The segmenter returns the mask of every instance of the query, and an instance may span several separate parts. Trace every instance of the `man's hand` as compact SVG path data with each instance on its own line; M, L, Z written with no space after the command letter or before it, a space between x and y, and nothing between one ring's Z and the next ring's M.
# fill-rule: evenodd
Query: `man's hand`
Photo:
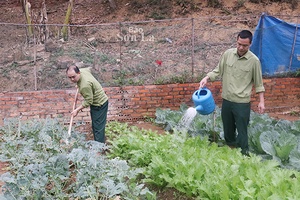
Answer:
M80 106L71 112L71 115L74 117L76 117L79 111L80 111L84 108L81 104Z
M71 112L71 115L74 117L76 117L79 111L80 110L75 109L75 110Z
M206 87L204 86L207 84L209 77L207 76L203 78L200 82L199 89L204 88L202 87Z
M264 98L264 93L262 92L260 93L259 94L259 98L260 100L258 106L258 111L261 115L263 113L265 109Z
M265 107L263 102L260 102L258 105L258 111L260 114L264 113Z

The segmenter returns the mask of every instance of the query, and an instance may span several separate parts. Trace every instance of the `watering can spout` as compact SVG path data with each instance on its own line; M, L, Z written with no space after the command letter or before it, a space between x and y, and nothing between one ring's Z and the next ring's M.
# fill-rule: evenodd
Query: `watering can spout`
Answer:
M196 106L195 110L196 108L196 111L203 111L203 106L201 105L197 105L199 106Z

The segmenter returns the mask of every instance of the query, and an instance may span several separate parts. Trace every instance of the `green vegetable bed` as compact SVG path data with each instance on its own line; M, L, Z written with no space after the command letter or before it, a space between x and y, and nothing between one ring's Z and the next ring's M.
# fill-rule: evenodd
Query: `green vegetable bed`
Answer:
M130 199L158 199L156 191L171 188L193 199L238 199L300 199L300 176L299 172L300 154L299 145L300 121L291 122L284 120L275 120L265 115L251 114L251 121L249 127L249 138L251 150L251 158L242 156L239 149L231 149L225 145L222 136L222 124L218 107L213 116L201 116L197 115L189 126L184 128L178 125L188 106L182 105L179 111L157 109L155 124L166 129L166 134L158 134L154 131L141 129L124 123L111 122L107 125L106 134L108 138L108 146L92 141L86 141L84 133L73 131L69 146L63 142L67 137L67 128L55 120L37 120L25 122L21 122L17 119L6 120L5 125L0 128L1 134L1 148L0 161L9 162L10 171L1 175L0 180L5 182L0 199ZM148 188L156 188L155 191Z

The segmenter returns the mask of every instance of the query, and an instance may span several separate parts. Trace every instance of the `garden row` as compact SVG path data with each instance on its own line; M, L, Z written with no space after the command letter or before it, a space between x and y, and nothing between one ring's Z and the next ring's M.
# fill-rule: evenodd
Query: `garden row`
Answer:
M179 111L157 109L156 114L156 124L163 126L168 130L165 134L158 134L154 131L141 129L124 123L110 122L107 126L108 145L86 140L85 134L74 130L69 144L65 144L67 137L67 128L55 120L38 120L22 122L17 119L7 120L1 128L1 148L0 161L10 162L10 170L1 176L1 181L5 182L3 193L0 197L4 199L84 199L158 199L155 191L167 188L172 188L190 198L201 199L299 199L300 175L299 171L300 154L299 147L300 121L291 122L284 120L275 120L266 115L251 113L251 122L249 126L249 135L251 151L251 157L245 157L241 154L239 149L231 149L223 145L222 133L222 126L220 116L220 111L217 107L214 115L206 116L197 115L190 126L177 128L187 109L187 105L182 105Z

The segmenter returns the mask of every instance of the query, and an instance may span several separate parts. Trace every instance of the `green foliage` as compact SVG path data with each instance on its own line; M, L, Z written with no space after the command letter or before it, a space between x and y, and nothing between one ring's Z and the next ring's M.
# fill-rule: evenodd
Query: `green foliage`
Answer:
M138 183L137 178L143 171L138 168L131 169L125 161L116 158L109 160L101 153L108 148L104 144L93 141L86 141L84 135L74 130L72 132L72 137L68 139L69 145L63 142L67 140L67 130L58 121L48 120L38 120L20 123L18 119L6 120L4 126L0 128L0 132L2 136L0 160L9 162L11 170L0 177L1 181L5 182L3 194L0 195L0 199L102 199L110 199L119 196L123 199L152 199L156 196L150 192L144 184Z
M126 83L126 79L128 71L124 70L119 70L121 71L117 71L113 77L114 79L114 83L112 84L121 85L125 85Z
M299 177L300 173L296 171L278 168L279 164L276 160L267 160L263 161L260 157L253 155L249 158L243 157L238 149L231 149L227 147L220 147L215 143L209 142L207 137L191 137L175 129L173 134L166 133L165 135L156 134L151 131L139 130L134 127L114 122L108 129L112 144L111 157L120 157L127 160L131 166L137 166L143 168L145 177L143 179L144 182L154 185L159 188L169 187L174 188L190 197L196 197L200 199L254 199L290 199L300 198L300 193L297 189L300 185ZM170 117L170 110L167 110L168 116Z
M295 163L300 163L300 160L298 155L297 144L300 138L300 120L293 122L285 120L276 120L270 117L266 114L262 115L251 111L250 122L248 127L249 147L252 152L258 154L267 159L274 159L278 161L282 167L289 168L300 169L299 167L295 167ZM178 127L179 122L184 115L187 108L187 106L183 104L177 112L169 109L161 110L163 109L157 109L156 114L156 123L164 127L168 131L172 131L175 129L187 132L192 136L200 135L202 137L208 137L212 141L217 142L220 147L224 144L224 138L222 138L222 121L220 115L220 109L217 107L213 115L209 116L201 115L201 116L197 114L190 126L186 127ZM291 164L290 160L294 161Z
M170 79L171 82L174 83L185 83L190 81L190 73L186 70L177 76L172 76Z
M149 122L154 123L155 122L155 118L148 116L144 116L144 120L145 122Z
M261 146L260 137L262 133L269 130L269 126L265 126L265 124L270 124L268 125L273 126L276 122L276 121L271 119L268 115L264 114L265 115L260 115L253 113L251 113L251 118L248 129L249 141L249 145L252 151L258 154L264 154L265 152L262 148Z
M280 159L280 161L284 164L288 163L290 153L296 145L297 144L297 140L296 136L293 135L286 132L281 132L281 133L274 131L264 131L260 137L261 141L261 145L264 151L274 157L274 159Z
M119 196L123 199L155 199L155 195L148 190L145 184L161 189L167 187L172 188L189 197L203 199L300 199L300 173L295 170L300 170L300 147L299 143L300 129L300 121L292 122L284 120L275 120L265 115L251 113L251 118L249 126L249 141L252 152L250 158L242 156L239 149L231 149L219 143L209 141L210 133L222 133L222 125L219 107L211 116L197 115L189 127L179 126L188 106L183 104L178 111L157 109L155 122L169 130L163 134L158 134L154 131L141 129L124 123L112 122L108 123L106 130L109 146L93 141L85 141L84 135L73 130L69 146L60 141L67 139L67 130L56 121L49 120L41 121L37 120L25 123L18 120L5 120L5 125L0 130L2 136L0 160L9 162L11 171L1 175L0 180L5 182L5 191L0 198L11 199L67 199L75 198L82 199L113 199ZM257 149L260 154L271 155L268 161L264 157L255 155ZM107 157L100 153L108 147ZM261 147L252 147L259 144Z
M279 78L294 77L299 77L300 75L300 70L295 70L297 71L289 71L275 74L271 76L265 75L264 74L264 78L271 78L269 77L275 78Z
M165 130L168 131L172 130L175 126L176 127L183 115L185 109L186 111L187 107L186 105L181 105L180 109L179 111L175 111L170 109L164 109L158 108L156 111L156 118L155 122L159 125L164 126Z
M94 61L94 57L92 53L91 54L90 49L86 49L81 51L79 51L79 47L78 49L70 49L70 54L77 60L79 60L86 64L92 64Z
M160 151L161 148L157 142L159 140L166 140L166 137L159 136L156 132L144 130L140 130L140 129L134 126L129 127L127 124L121 124L116 126L117 122L113 124L109 124L106 130L108 138L114 138L109 140L112 147L109 157L118 157L121 159L128 160L128 162L131 166L142 167L148 165L151 161L152 156L153 152ZM114 129L113 133L111 129Z
M252 112L251 121L248 129L249 139L249 145L253 151L259 154L267 154L271 156L280 163L282 167L299 169L293 164L294 163L299 162L297 154L297 144L299 140L300 130L300 121L293 122L285 120L276 120L271 118L266 115L260 115ZM291 158L293 161L293 163L290 163Z
M112 57L105 54L99 53L95 54L98 56L96 57L99 57L101 63L117 64L115 63L117 63L116 59Z
M300 77L300 70L297 70L295 76L296 77Z
M184 72L179 73L176 75L162 76L155 78L154 84L158 84L156 85L162 84L179 83L185 83L193 81L193 78L192 78L190 73L186 70L182 71Z
M160 109L156 109L156 123L164 127L166 131L179 130L183 131L185 128L185 132L186 132L193 136L198 135L205 137L205 136L209 137L208 133L212 133L216 132L221 133L222 131L222 123L220 115L220 110L217 106L214 114L210 115L201 115L197 114L190 126L186 127L179 127L178 125L180 121L184 115L188 107L188 106L184 104L183 103L178 111L167 109L164 110ZM212 118L215 117L215 120Z
M201 73L197 73L196 76L195 76L191 79L195 81L193 82L200 82L206 75L206 73L202 72Z

